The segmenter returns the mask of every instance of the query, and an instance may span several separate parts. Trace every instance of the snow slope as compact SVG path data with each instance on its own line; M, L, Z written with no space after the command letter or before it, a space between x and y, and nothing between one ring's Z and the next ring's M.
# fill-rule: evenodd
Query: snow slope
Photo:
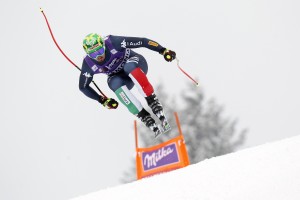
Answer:
M75 200L152 200L156 199L173 200L300 200L300 136L298 136L280 141L251 148L234 153L206 160L194 165L178 170L116 187L103 190L72 199Z

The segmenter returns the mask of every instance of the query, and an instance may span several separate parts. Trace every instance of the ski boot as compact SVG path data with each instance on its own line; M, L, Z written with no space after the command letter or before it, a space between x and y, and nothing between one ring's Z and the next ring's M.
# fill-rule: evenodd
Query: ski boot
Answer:
M146 96L146 100L149 106L152 110L153 113L158 117L161 122L163 131L163 133L165 133L171 130L171 127L167 119L164 114L162 105L159 101L155 94L154 93L147 97Z
M146 127L150 128L155 134L155 138L156 138L162 133L161 131L155 122L155 121L147 111L143 108L137 115L138 118L144 123Z

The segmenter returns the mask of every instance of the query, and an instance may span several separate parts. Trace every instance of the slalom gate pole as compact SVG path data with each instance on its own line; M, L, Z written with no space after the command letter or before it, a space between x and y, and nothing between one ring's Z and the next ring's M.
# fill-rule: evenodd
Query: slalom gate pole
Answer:
M179 60L180 59L176 58L177 64L177 66L184 75L185 75L192 81L197 85L195 86L199 86L199 83L194 79L186 72L179 66Z
M53 41L54 42L56 46L66 59L75 67L80 71L82 70L68 57L60 47L56 41L55 37L54 36L51 28L47 18L42 8L40 8L40 10L44 17L50 33ZM92 81L94 85L101 94L105 97L107 97L100 89L96 84L94 81Z

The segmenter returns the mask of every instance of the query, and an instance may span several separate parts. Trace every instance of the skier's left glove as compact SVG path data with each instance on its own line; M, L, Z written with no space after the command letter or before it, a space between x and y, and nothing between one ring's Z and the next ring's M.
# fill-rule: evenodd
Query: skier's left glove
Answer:
M100 103L105 107L108 109L116 109L118 107L118 103L115 99L111 98L105 98L105 97L101 99Z
M176 57L176 53L174 51L166 49L167 48L162 48L164 49L161 49L159 53L163 55L165 60L168 62L169 62L173 61Z

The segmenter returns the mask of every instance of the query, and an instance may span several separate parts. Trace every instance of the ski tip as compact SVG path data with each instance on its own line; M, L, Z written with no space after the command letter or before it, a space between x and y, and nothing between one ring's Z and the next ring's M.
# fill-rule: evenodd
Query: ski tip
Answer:
M161 127L159 127L159 131L157 132L155 132L154 138L157 139L162 133Z
M160 137L158 136L160 136L164 133L161 132L157 134L155 134L154 138L156 139Z
M43 10L40 6L40 12L43 12Z
M156 134L155 135L155 139L156 139L160 136L164 134L165 134L171 130L171 127L170 127L166 129L165 129L160 126L160 132Z

